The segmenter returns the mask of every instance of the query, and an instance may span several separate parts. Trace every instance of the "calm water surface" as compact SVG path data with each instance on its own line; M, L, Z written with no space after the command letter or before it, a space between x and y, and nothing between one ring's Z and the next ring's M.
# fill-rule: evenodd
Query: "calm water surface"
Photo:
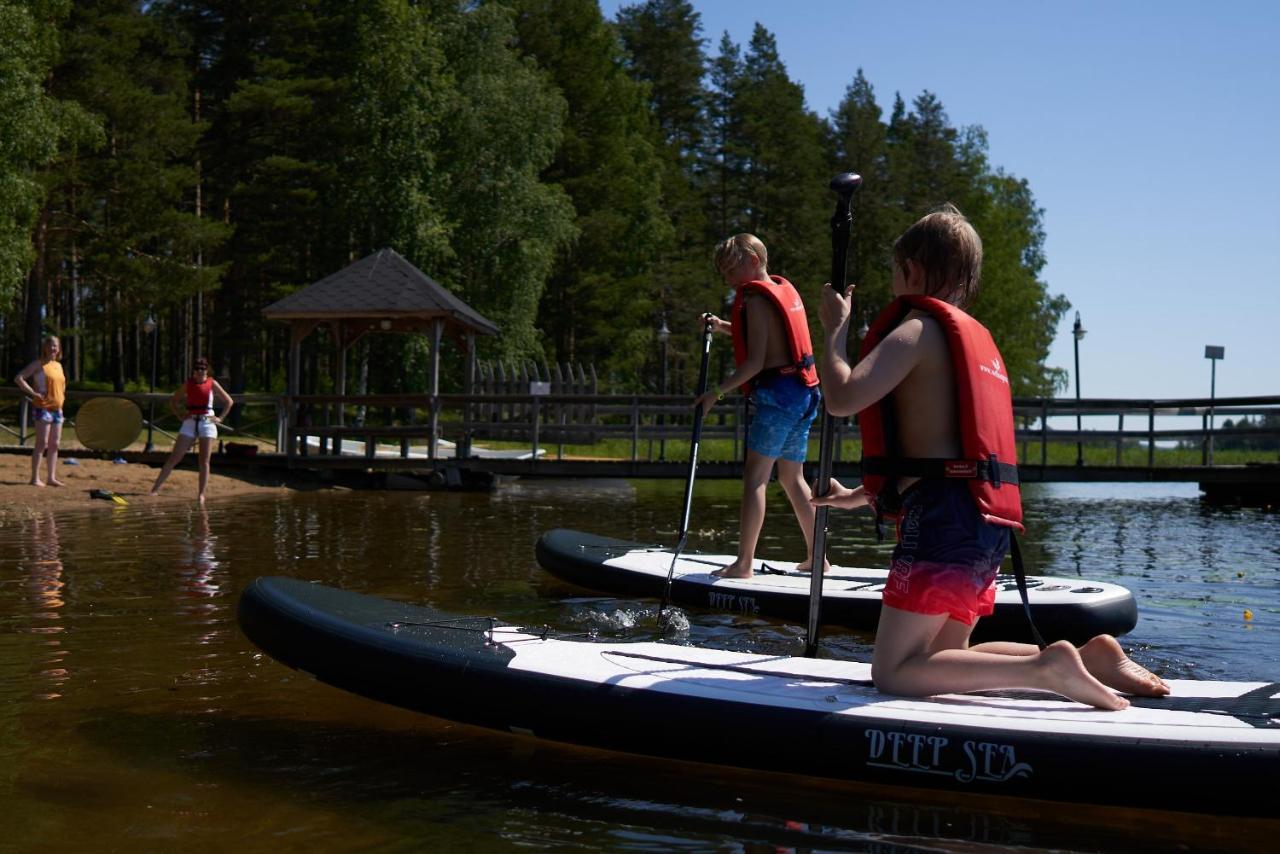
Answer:
M533 544L541 531L562 526L650 542L674 542L683 483L524 482L485 495L327 492L211 504L209 509L134 506L3 522L0 535L0 851L253 851L595 849L632 850L928 850L963 848L1062 848L1084 850L1257 847L1257 831L1230 820L1039 805L993 804L610 754L501 735L393 709L318 684L263 657L240 636L233 616L238 591L258 574L280 574L507 620L651 639L655 603L590 595L547 576L534 561ZM1280 680L1280 513L1206 506L1192 486L1062 486L1029 488L1027 559L1036 572L1111 580L1133 589L1142 610L1138 629L1122 640L1135 658L1168 678ZM773 621L690 612L680 642L748 650L799 653L804 630ZM732 552L736 533L737 483L700 483L690 548ZM890 544L878 544L866 517L832 513L831 554L844 565L885 565ZM804 546L779 490L773 493L760 556L795 560ZM834 629L826 635L826 655L866 658L871 637Z

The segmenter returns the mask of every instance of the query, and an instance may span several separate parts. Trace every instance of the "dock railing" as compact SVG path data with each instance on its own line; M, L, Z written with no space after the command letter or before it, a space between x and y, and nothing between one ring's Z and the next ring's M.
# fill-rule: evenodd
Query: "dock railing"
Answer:
M602 444L611 458L666 459L668 442L683 448L690 435L692 422L691 398L686 395L626 394L489 394L455 395L298 396L284 402L280 412L306 413L282 429L287 453L337 453L340 439L358 439L371 457L378 439L397 441L404 457L416 439L433 448L442 440L455 442L458 450L446 456L468 457L473 442L486 440L506 445L523 445L534 458L545 453L563 457L566 445L579 455ZM1176 464L1213 464L1213 447L1249 446L1249 456L1265 461L1280 461L1280 395L1213 399L1089 399L1031 398L1014 401L1021 463L1048 466L1054 446L1088 448L1079 461L1091 465L1160 465L1158 449L1178 451ZM738 395L717 406L703 424L703 443L723 440L735 460L742 454L751 407ZM856 419L841 419L837 437L837 458L855 459L861 448L846 445L860 440ZM365 413L362 422L352 420L355 412ZM439 456L438 449L427 452L430 459ZM1084 426L1076 430L1076 415Z
M467 458L477 451L477 441L510 449L526 448L532 459L551 455L640 460L685 458L693 417L690 395L628 394L485 394L308 395L236 394L235 431L224 434L227 441L253 441L294 457L356 452L366 458L386 454L388 445L402 457ZM1042 466L1078 463L1093 466L1213 465L1215 448L1230 461L1280 462L1280 395L1207 399L1095 399L1025 398L1014 400L1020 464ZM742 457L751 408L737 394L715 407L703 426L704 459ZM106 396L133 399L146 415L155 411L154 430L170 438L179 425L168 408L168 394L69 391L67 413L74 424L75 410L87 399ZM27 403L15 387L0 387L0 444L29 445L32 439ZM837 459L857 460L860 449L856 419L841 419L837 434Z

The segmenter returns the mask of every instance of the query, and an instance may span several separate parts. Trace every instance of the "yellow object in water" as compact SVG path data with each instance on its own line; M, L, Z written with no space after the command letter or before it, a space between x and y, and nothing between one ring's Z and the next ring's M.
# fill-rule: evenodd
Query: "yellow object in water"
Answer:
M1253 613L1250 609L1245 609L1243 613L1244 620L1249 621L1253 620Z
M95 488L88 491L91 498L103 499L111 501L120 506L128 506L128 501L121 496L109 490Z

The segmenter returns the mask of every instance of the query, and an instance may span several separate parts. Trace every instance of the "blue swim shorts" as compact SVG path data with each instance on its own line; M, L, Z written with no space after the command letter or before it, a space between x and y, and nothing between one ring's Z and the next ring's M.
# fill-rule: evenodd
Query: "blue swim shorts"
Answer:
M883 604L902 610L927 615L947 614L950 618L969 625L994 610L994 581L1009 546L1010 528L989 524L979 513L966 480L926 479L915 483L904 492L897 528L899 541L892 554L890 571L883 594Z
M55 424L61 424L64 420L64 416L62 410L44 409L37 407L32 407L31 411L33 421L38 421Z
M821 407L821 394L817 386L807 387L795 376L779 376L767 379L756 386L753 397L756 410L748 432L747 448L765 457L803 462L807 455L810 428Z

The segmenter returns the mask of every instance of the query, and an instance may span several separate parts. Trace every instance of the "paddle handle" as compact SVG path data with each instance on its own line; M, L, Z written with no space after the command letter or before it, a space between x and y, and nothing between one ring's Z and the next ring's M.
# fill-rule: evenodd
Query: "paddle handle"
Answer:
M657 616L657 623L661 627L663 614L669 601L676 562L686 543L690 519L694 484L695 480L704 415L702 406L698 404L695 408L689 460L686 477L686 485L678 539L673 555ZM697 389L697 395L701 396L707 390L709 366L709 357L714 326L711 313L703 314L704 325L701 356Z
M689 462L687 471L683 513L679 530L682 543L687 533L690 519L693 489L696 472L700 442L704 418L703 407L699 406L695 409ZM709 315L704 315L704 325L701 356L697 388L699 396L705 393L708 385L709 359L713 330L713 326Z
M831 219L832 252L831 285L842 296L847 286L847 259L852 220L850 208L852 195L862 183L861 177L853 173L842 173L831 180L829 186L837 195L835 210ZM805 657L814 657L817 651L821 612L823 573L826 557L827 524L829 507L820 505L815 511L811 568L810 603L806 635ZM821 422L819 467L814 489L816 496L825 496L829 491L833 464L835 420L824 405Z

